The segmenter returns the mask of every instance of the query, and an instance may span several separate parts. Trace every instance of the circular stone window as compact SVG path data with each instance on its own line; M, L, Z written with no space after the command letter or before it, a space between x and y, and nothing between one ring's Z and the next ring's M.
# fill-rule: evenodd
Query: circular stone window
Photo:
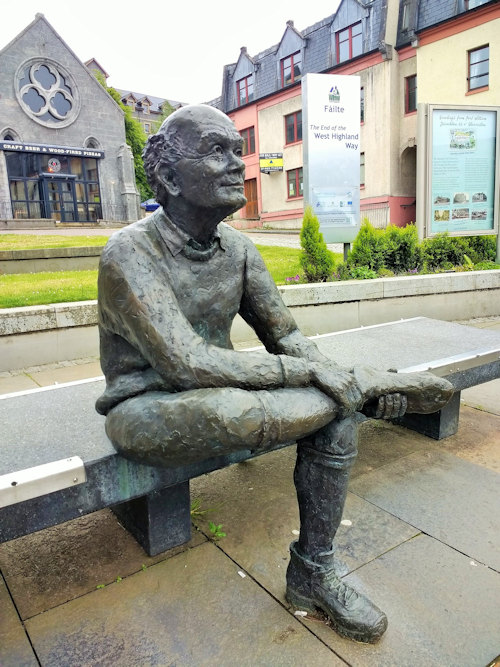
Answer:
M59 128L67 126L76 120L80 109L80 101L75 81L69 72L59 64L47 58L32 58L21 65L16 72L15 89L18 102L28 116L45 127Z

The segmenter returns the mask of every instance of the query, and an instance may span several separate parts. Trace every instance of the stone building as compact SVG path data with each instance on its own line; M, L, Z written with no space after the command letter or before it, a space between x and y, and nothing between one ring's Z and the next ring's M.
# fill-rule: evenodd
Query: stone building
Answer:
M37 14L34 21L0 52L0 219L22 224L22 220L51 220L57 223L95 223L99 221L133 221L139 218L139 197L136 187L132 154L125 140L123 112L48 22L42 14Z
M158 121L162 117L163 105L166 103L171 106L174 111L181 107L186 106L186 103L168 99L128 90L120 89L116 89L122 97L122 102L133 109L133 114L140 122L146 135L155 134Z
M384 227L390 222L403 225L416 219L417 144L418 104L500 105L500 78L495 75L500 57L500 1L494 0L342 0L336 13L301 31L289 20L279 43L253 56L243 46L235 63L224 66L222 97L210 103L230 115L245 140L246 181L244 190L249 204L236 216L235 224L247 226L261 224L300 227L303 212L302 173L303 169L301 80L306 73L323 73L359 76L361 88L360 181L361 211L375 226ZM260 172L259 154L283 154L283 171Z

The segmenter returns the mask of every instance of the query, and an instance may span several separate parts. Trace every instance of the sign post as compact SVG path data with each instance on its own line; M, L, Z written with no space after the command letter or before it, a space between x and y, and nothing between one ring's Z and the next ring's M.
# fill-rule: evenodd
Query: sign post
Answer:
M320 230L327 243L349 243L355 239L360 227L360 78L355 76L320 74L307 74L302 81L304 170L304 196L306 205L311 206L320 223Z

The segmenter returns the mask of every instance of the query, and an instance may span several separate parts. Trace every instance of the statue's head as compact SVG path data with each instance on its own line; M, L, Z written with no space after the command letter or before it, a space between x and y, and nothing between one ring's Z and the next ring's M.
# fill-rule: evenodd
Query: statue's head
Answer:
M167 210L173 199L180 198L185 205L203 209L220 209L222 218L245 205L244 188L244 164L241 158L243 141L230 119L222 112L207 105L184 106L166 119L157 133L149 138L143 153L146 175L159 203Z

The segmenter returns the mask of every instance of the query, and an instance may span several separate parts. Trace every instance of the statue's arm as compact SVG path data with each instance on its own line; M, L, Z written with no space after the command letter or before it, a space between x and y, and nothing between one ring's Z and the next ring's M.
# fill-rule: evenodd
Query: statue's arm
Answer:
M99 275L99 306L101 325L109 331L122 337L138 350L148 363L178 391L199 388L231 386L249 389L269 389L287 386L291 387L306 386L310 385L309 368L306 360L260 352L239 352L218 347L208 343L196 333L182 312L171 288L163 282L155 283L154 278L150 278L147 285L141 284L140 271L124 248L115 247L103 253Z
M313 362L333 364L332 360L324 356L313 342L301 333L291 313L284 303L273 279L269 273L261 256L252 244L247 246L245 290L240 309L240 314L255 331L269 352L303 358Z

